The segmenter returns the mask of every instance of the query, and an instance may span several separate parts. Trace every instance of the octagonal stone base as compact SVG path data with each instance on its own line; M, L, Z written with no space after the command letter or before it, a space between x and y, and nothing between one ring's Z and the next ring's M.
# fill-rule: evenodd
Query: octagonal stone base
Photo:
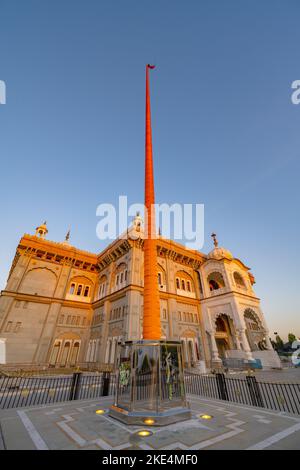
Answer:
M153 419L154 423L151 424L151 426L161 426L168 425L187 420L191 418L191 412L189 408L183 407L174 408L164 411L160 412L156 412L132 411L128 411L114 405L110 407L109 415L125 424L130 425L148 425L145 422L146 419Z

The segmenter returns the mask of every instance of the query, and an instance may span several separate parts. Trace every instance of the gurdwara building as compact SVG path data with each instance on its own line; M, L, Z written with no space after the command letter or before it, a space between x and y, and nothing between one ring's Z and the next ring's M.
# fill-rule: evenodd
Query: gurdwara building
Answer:
M120 237L114 241L101 253L95 254L75 248L70 242L68 233L64 242L55 242L47 239L48 230L46 222L38 227L34 235L25 234L18 244L5 289L0 294L0 367L23 368L66 368L79 367L93 369L114 368L118 344L123 341L142 339L143 295L143 219L137 214L128 230L128 238ZM248 267L226 249L219 246L213 233L214 247L207 255L160 236L157 240L157 263L162 331L162 339L182 341L185 367L203 372L224 364L229 367L258 358L264 367L280 367L280 361L270 342L267 324L260 306L260 301L253 290L254 278Z

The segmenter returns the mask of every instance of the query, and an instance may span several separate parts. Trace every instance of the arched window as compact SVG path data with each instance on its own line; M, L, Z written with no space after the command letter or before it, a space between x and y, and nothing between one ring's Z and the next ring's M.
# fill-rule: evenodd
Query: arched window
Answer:
M219 289L225 287L225 284L224 279L221 273L219 272L214 272L210 273L207 279L209 286L210 291L218 290Z
M233 273L235 274L233 274L236 286L241 288L245 288L246 286L244 281L243 278L240 273L236 272Z
M218 283L214 280L210 280L209 283L210 291L219 289L220 287Z
M98 296L99 298L103 298L106 294L106 291L107 279L106 275L102 275L99 281L99 285Z
M79 350L80 344L77 340L76 342L74 342L70 357L70 365L73 366L76 364L78 357Z
M178 294L182 296L191 297L195 298L195 293L194 282L192 276L187 272L183 270L182 271L178 271L175 278L177 293Z
M69 293L72 294L74 294L75 288L75 283L72 283L70 287Z
M63 368L66 364L68 359L70 348L70 342L68 341L66 341L63 347L63 349L61 361L61 365Z
M226 332L226 328L224 320L220 317L219 316L216 320L216 331L219 332Z
M82 298L78 299L78 300L87 302L88 301L90 296L91 296L92 286L92 281L90 281L87 277L83 276L77 276L74 278L72 278L67 292L66 297L68 299L74 300L77 296ZM87 299L82 299L85 297Z
M54 343L50 359L50 366L55 366L58 360L58 355L60 350L61 342L62 341L55 341L55 343Z
M114 272L114 274L112 278L112 287L116 290L122 289L126 285L127 275L127 267L125 263L121 262L116 268Z

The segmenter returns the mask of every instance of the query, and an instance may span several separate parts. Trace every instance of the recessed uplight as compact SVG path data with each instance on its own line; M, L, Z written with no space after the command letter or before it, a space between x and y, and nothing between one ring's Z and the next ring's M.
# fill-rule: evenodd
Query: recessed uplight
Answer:
M213 418L212 416L207 414L204 414L199 416L201 419L209 420Z
M144 424L149 425L153 425L155 422L155 420L151 418L144 419Z
M153 434L151 431L147 430L140 430L142 431L138 431L137 434L138 436L143 437L147 437Z
M105 413L105 410L101 409L97 409L99 410L96 410L96 414L97 414L101 415Z

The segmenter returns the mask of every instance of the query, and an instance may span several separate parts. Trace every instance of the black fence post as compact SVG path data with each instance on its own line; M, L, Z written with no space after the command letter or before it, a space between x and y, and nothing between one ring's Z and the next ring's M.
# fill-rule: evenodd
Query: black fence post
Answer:
M102 396L108 396L109 394L110 378L110 374L109 372L105 372L103 373L102 382Z
M254 406L260 407L264 407L262 396L260 391L259 386L256 380L256 377L252 376L246 376L247 383L249 390L250 395L252 404Z
M80 388L81 377L82 373L80 372L75 372L74 374L73 372L72 382L69 396L69 400L77 400L79 396Z
M227 389L226 378L224 374L222 373L216 373L215 376L216 376L218 393L220 399L223 400L229 401L228 393Z

